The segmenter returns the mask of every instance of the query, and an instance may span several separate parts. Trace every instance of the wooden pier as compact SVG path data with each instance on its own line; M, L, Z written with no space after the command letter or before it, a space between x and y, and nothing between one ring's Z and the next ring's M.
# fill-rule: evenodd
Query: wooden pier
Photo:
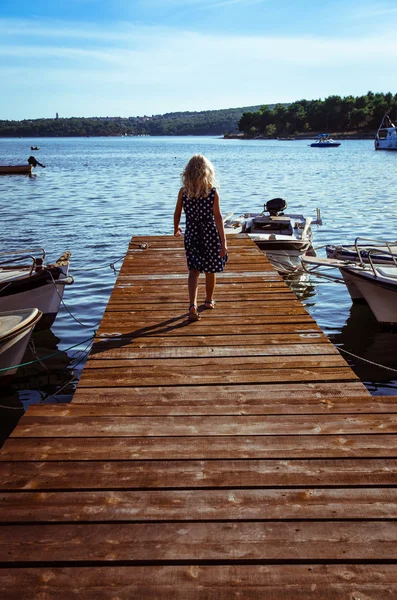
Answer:
M245 236L229 238L230 257L227 269L218 279L215 310L202 310L201 322L187 322L186 266L182 239L166 236L133 238L71 404L31 406L0 452L0 587L2 600L54 599L259 600L378 600L397 598L397 414L395 397L372 397L257 247ZM204 284L200 284L200 301L204 301Z

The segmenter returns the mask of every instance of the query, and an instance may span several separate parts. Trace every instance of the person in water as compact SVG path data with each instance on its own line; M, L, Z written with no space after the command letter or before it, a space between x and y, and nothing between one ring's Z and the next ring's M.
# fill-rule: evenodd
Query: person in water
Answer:
M186 218L184 241L188 271L188 287L190 303L189 310L189 320L196 321L200 319L197 307L198 281L200 273L205 273L206 289L205 307L211 309L215 308L215 302L213 298L216 282L216 273L224 270L228 258L227 245L220 205L219 195L215 186L215 171L213 165L205 156L198 154L192 157L187 164L182 174L182 180L183 186L179 192L174 214L174 236L182 235L180 224L182 209Z
M34 156L30 156L28 159L28 164L33 166L34 167L39 166L43 168L45 168L45 165L42 164L36 160Z

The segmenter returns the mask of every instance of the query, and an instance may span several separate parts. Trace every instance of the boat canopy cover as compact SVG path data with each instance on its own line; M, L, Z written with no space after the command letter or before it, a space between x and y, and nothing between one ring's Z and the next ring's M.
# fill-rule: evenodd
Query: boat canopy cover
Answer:
M377 267L377 270L379 274L385 277L390 278L397 279L397 271L396 267L380 267L382 268Z
M29 272L29 270L25 269L0 269L0 283L4 283L10 281L11 281L25 277Z
M37 308L31 308L27 309L22 309L13 311L9 311L0 313L0 340L4 337L23 328L40 314Z

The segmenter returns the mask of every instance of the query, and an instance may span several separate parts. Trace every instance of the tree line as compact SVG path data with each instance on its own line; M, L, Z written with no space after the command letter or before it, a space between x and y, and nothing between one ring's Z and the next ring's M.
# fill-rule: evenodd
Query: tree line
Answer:
M397 114L397 94L387 93L374 93L370 91L365 95L359 96L344 96L332 95L322 100L300 100L287 105L278 104L272 107L267 105L262 106L255 112L250 111L244 112L238 124L238 129L248 137L274 137L282 135L304 134L312 132L339 133L360 132L364 133L378 129L384 114L388 113L393 119Z
M244 112L258 110L259 106L196 112L178 112L159 115L123 118L117 117L67 118L25 120L18 121L0 120L0 137L76 137L138 135L156 135L161 136L168 135L222 135L226 132L237 131L237 123Z

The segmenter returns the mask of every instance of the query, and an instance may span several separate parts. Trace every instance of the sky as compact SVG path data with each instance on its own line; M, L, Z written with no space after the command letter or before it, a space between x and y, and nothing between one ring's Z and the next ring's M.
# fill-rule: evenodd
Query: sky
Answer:
M396 92L395 67L397 63L397 0L23 0L0 0L0 118L13 120L64 117L117 116L123 117L250 106L306 99L324 98L332 94L357 96L369 92Z

